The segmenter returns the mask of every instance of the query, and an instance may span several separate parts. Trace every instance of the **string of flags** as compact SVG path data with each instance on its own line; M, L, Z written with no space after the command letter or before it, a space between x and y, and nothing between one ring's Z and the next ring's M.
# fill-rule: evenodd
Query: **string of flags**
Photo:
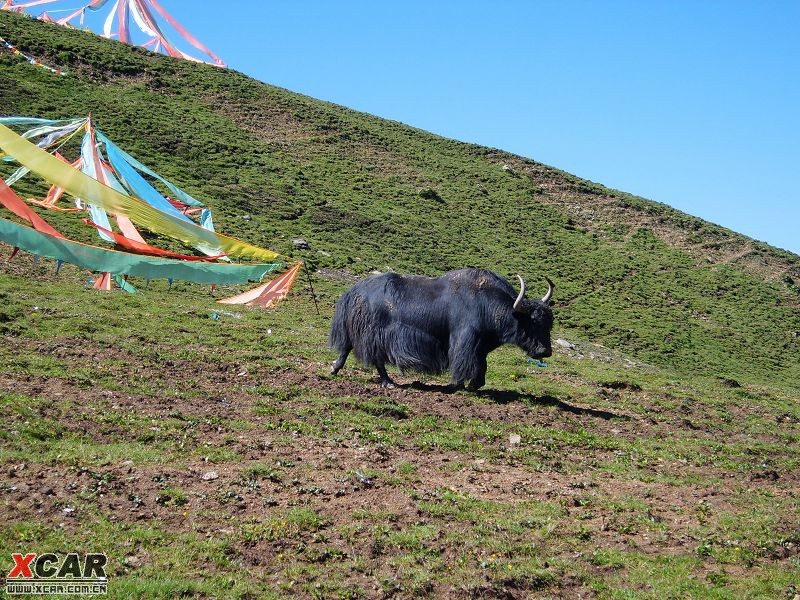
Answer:
M49 8L38 15L39 19L65 26L73 26L76 19L83 28L87 11L98 14L106 9L101 36L111 39L115 38L126 44L137 45L133 40L131 19L142 35L147 39L138 45L156 52L160 52L173 57L225 67L225 63L193 35L155 0L92 0L76 9L74 3L70 8L56 9ZM38 6L56 4L61 0L34 0L19 2L15 0L0 0L0 10L21 13ZM185 43L211 60L203 60L179 48L168 35L163 22L169 25ZM67 13L64 17L59 14Z
M214 229L210 208L121 149L97 128L90 117L56 120L26 117L0 117L0 164L15 162L20 166L4 180L0 176L0 205L26 224L0 217L0 240L15 249L12 255L19 249L58 261L58 269L64 261L99 274L94 289L110 290L113 283L130 294L136 291L128 277L177 279L208 284L240 284L262 280L266 274L281 268L285 263L277 253L219 233ZM294 263L286 273L244 294L219 301L265 307L276 304L287 295L303 263ZM98 246L69 239L31 208L31 204L47 210L57 210L63 213L78 212L77 218L99 237ZM26 203L10 186L30 172L52 184L44 200L29 198ZM199 254L184 254L158 247L145 240L139 229L167 236L195 250ZM58 151L68 147L67 142L80 133L82 137L80 156L73 161ZM75 208L63 208L65 194L71 196ZM154 185L158 182L170 192L164 196ZM254 259L261 262L232 262L232 258ZM10 127L25 129L20 135Z
M23 58L33 65L47 70L59 76L66 76L68 73L64 70L51 67L41 62L35 58L24 53L2 37L0 35L0 43L2 43L4 47L8 49L14 54Z

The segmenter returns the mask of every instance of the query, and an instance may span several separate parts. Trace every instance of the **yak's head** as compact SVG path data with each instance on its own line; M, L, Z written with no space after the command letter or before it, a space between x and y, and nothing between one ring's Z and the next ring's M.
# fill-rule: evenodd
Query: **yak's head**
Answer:
M526 352L531 358L536 359L548 357L552 355L551 342L551 331L553 324L553 315L550 303L553 294L554 284L547 278L548 290L544 297L540 300L525 299L526 286L522 277L518 275L522 287L513 305L513 316L516 322L517 328L514 342Z

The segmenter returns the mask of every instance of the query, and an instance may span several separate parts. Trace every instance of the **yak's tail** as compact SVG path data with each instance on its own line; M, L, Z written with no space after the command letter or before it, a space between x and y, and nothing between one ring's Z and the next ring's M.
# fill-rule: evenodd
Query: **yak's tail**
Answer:
M341 352L349 351L352 347L352 342L348 331L347 318L349 307L351 300L351 294L348 290L337 302L329 336L329 345L331 348Z

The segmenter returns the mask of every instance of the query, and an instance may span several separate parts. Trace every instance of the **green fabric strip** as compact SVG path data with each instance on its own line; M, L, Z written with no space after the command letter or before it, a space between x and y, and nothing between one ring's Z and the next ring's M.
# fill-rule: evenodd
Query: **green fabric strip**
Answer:
M0 241L37 255L60 260L92 271L151 278L170 278L207 284L242 284L252 281L260 281L264 275L280 267L282 263L242 264L222 264L192 261L185 261L145 256L105 249L51 236L5 219L0 218Z
M130 294L134 294L137 293L137 289L120 275L114 275L114 280L119 287L124 291Z

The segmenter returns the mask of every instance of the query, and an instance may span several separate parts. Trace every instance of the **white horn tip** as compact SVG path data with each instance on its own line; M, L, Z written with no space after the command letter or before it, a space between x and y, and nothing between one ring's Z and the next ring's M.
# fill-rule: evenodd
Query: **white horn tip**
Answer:
M548 284L548 290L545 296L542 298L542 302L546 304L549 303L552 297L555 285L553 283L549 278L545 276L545 278Z
M522 311L523 303L524 298L526 290L526 286L524 280L518 273L517 276L520 282L520 291L513 305L513 309L515 312Z

